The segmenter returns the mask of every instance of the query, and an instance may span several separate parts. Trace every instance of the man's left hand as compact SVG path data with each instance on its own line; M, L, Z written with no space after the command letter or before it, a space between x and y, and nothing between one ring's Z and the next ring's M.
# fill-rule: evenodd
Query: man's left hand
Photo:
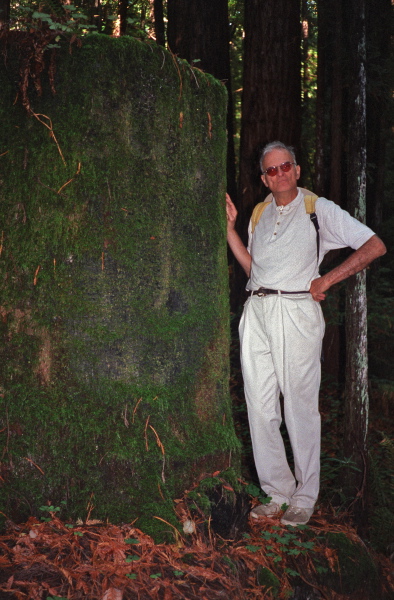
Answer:
M323 288L324 284L321 277L312 281L310 288L310 292L314 300L318 302L325 300L326 296L325 292L327 288Z
M325 292L333 285L348 278L350 276L359 272L368 266L375 259L385 254L386 248L384 244L377 235L373 235L371 238L355 251L342 263L321 277L314 279L311 284L310 288L310 292L315 300L319 302L325 299L326 295Z

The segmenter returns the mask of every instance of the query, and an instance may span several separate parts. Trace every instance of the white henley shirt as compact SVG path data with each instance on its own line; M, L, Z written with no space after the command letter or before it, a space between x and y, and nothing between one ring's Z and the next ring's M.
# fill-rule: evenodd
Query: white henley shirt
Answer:
M249 224L249 237L248 250L252 258L251 273L247 286L247 290L256 290L261 287L291 291L309 290L312 280L320 276L318 268L324 256L329 250L350 247L356 250L375 234L370 228L360 222L333 202L321 197L316 200L315 211L319 222L320 248L318 262L317 255L316 230L305 208L303 191L298 187L298 194L292 202L285 206L277 206L275 200L268 205L256 226L253 235Z

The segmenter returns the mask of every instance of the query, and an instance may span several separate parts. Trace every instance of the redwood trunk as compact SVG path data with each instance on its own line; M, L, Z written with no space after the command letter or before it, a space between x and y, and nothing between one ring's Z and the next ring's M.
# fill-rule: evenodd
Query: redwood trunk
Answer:
M168 0L168 20L167 35L169 48L173 53L186 60L194 66L207 72L225 83L228 93L227 130L228 139L227 156L227 189L231 196L236 197L236 177L234 144L233 109L230 66L228 4L227 0L187 0Z
M165 36L164 17L163 4L163 0L153 0L153 16L155 37L157 44L164 46L165 44Z
M261 148L268 142L276 140L295 146L299 156L301 124L301 43L300 4L299 0L270 0L262 3L258 0L247 0L245 4L245 37L240 159L240 222L241 232L244 237L252 209L257 201L261 200L262 186L258 161Z
M0 0L0 30L8 27L8 24L10 16L10 0Z
M331 200L343 206L344 202L343 195L342 174L343 154L343 129L342 125L343 121L343 56L342 19L342 0L333 0L334 4L335 19L332 31L332 75L331 79L332 85L331 114L331 129L330 133L331 141L331 164L330 175L329 196Z
M121 39L95 34L70 54L68 42L57 52L55 97L50 92L47 72L41 73L42 97L36 95L33 85L27 90L36 116L29 116L16 98L19 69L19 48L8 45L8 62L0 61L0 195L1 247L0 430L5 449L2 459L0 508L12 521L24 520L48 501L63 508L66 519L84 518L88 502L95 503L94 518L127 522L140 516L139 525L147 532L174 519L170 498L176 497L202 475L234 464L238 446L232 423L229 390L229 316L224 204L226 135L225 127L226 95L222 86L205 74L178 67L167 50L125 36ZM48 123L53 124L53 138L48 135Z
M347 351L346 368L346 386L344 446L345 457L354 465L346 471L344 487L353 505L356 522L360 528L365 529L367 525L366 486L368 460L367 451L367 435L369 406L368 391L367 322L366 277L365 271L351 278L347 285L346 324ZM366 213L366 76L365 68L366 54L365 0L349 0L349 48L350 62L349 85L349 131L348 136L349 150L348 173L348 211L361 221L365 223Z

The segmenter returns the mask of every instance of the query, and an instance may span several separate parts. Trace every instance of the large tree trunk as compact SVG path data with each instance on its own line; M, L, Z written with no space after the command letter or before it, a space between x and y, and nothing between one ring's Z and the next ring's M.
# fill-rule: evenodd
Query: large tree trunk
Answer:
M382 220L382 204L384 193L385 159L387 142L391 135L391 120L389 114L392 92L389 74L391 50L390 45L391 40L390 31L387 25L392 18L392 5L391 0L367 0L367 49L368 53L367 58L368 91L367 99L368 164L367 197L367 209L368 221L373 230L379 232Z
M367 526L366 483L368 462L367 447L367 435L369 406L368 391L367 319L366 273L363 271L350 279L347 284L346 321L346 382L344 448L345 457L353 462L354 468L349 468L346 472L344 487L349 497L353 499L353 507L357 525L364 530ZM348 183L348 211L363 223L366 218L366 72L365 68L366 48L365 0L349 0L347 4L349 12L349 55L350 63L349 78Z
M232 424L228 382L229 316L224 204L226 132L225 128L226 96L223 87L211 78L175 61L166 50L128 38L117 39L94 35L70 53L68 45L60 52L56 67L56 96L51 95L44 77L42 99L29 90L33 111L29 117L15 100L18 69L14 54L8 49L7 66L0 64L1 112L0 148L1 246L0 275L3 285L0 310L2 343L0 350L0 430L7 439L0 492L1 510L14 519L24 518L47 502L66 502L65 517L84 517L89 498L95 505L94 517L127 522L145 514L144 528L167 527L152 516L173 519L170 499L201 475L231 465L238 447Z
M344 58L342 32L342 0L333 0L329 4L323 0L317 0L318 16L318 69L317 74L315 183L314 192L328 198L343 206L346 202L346 190L344 189L342 172L344 139L342 107L343 103L343 84ZM327 323L323 344L323 371L338 379L343 376L344 353L341 349L344 345L344 326L339 324L337 316L340 312L341 290L336 289L330 290L330 303L322 303ZM325 258L322 266L323 270L337 259L341 251L331 251Z
M258 163L259 151L268 141L279 140L295 146L299 151L301 124L301 41L300 0L272 0L262 3L257 0L246 0L245 5L244 76L243 81L240 162L240 208L245 215L244 222L248 221L251 212L256 202L261 199L262 185Z
M118 0L118 4L119 26L119 34L121 35L125 35L126 33L127 27L128 7L129 3L128 0Z
M299 0L270 0L263 3L258 0L246 0L244 26L245 32L241 131L240 150L239 192L238 207L239 213L237 227L242 239L246 241L248 224L254 205L262 199L262 183L260 178L259 155L262 147L268 142L276 140L295 146L300 161L301 103L301 6ZM234 288L238 292L238 302L242 301L241 289L245 286L245 275L236 263ZM235 303L237 300L237 294L234 292Z
M392 19L392 7L391 0L368 0L367 7L367 73L368 79L367 102L368 169L367 190L367 221L373 230L380 234L382 228L383 206L387 206L387 201L391 204L391 198L385 198L385 176L387 172L387 145L392 135L391 127L392 123L391 115L392 89L389 71L391 63L390 30L387 25ZM389 377L392 369L391 364L391 350L379 339L370 337L369 342L370 370L381 378ZM369 269L368 286L371 290L380 286L381 282L379 269L380 261L374 261ZM384 221L389 218L386 210Z
M313 178L313 191L320 196L326 196L326 191L325 187L327 168L327 140L326 121L325 117L327 108L327 104L326 83L329 58L328 47L328 11L324 0L318 0L317 4L318 16L318 41L317 54L318 58L317 75L316 108L316 142L314 166L315 171Z
M0 30L7 28L8 28L8 26L10 15L10 0L0 0Z
M332 51L331 66L331 86L332 94L330 111L331 117L330 121L331 127L330 133L331 161L329 192L329 198L342 206L345 206L344 197L343 171L342 168L344 155L343 146L343 91L344 55L343 38L342 15L343 5L342 0L333 0L331 16L331 47Z
M151 7L151 11L153 18L152 20L154 25L154 33L157 45L165 46L165 32L164 19L163 0L150 0Z
M233 108L229 48L229 37L228 4L227 0L187 0L168 0L168 18L167 35L169 48L173 53L186 60L194 66L207 72L225 83L228 93L227 129L228 137L227 160L227 190L234 198L236 191L236 178L234 145Z

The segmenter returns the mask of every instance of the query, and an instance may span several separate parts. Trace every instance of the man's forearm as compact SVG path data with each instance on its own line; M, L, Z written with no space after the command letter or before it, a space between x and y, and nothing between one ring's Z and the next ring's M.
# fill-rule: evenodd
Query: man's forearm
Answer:
M325 292L333 285L342 281L366 268L371 262L386 253L386 248L384 244L378 236L374 235L364 244L346 259L343 263L336 267L320 278L313 281L311 287L318 288L320 292Z
M235 257L245 272L248 277L250 276L251 262L251 257L245 246L242 241L235 229L229 229L227 235L227 240L230 247Z

